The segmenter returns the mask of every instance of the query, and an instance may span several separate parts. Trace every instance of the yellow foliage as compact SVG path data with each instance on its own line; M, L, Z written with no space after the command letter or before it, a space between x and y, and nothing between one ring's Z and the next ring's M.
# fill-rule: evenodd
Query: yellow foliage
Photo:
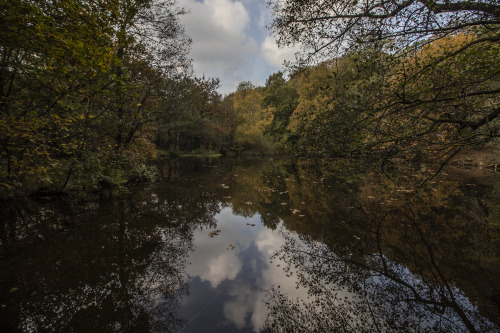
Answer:
M267 150L271 149L272 143L264 134L265 129L272 121L272 112L268 109L262 109L261 105L264 95L258 88L254 89L248 89L244 91L235 92L233 102L234 108L239 124L235 131L235 141L238 145L255 148L262 150Z
M299 103L291 117L288 128L293 133L298 133L304 129L308 124L316 119L320 113L332 107L332 101L330 89L336 84L333 75L334 69L331 62L325 62L315 67L310 68L301 75L297 85L297 91L299 94Z
M153 159L157 157L157 154L156 145L150 141L145 138L141 137L140 137L136 139L131 143L129 150L134 156L139 156L145 160L148 159Z

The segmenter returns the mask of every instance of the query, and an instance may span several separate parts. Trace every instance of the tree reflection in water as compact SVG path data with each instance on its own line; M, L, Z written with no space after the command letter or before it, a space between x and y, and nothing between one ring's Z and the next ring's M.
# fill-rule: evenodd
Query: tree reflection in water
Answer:
M306 246L300 245L292 238L288 238L287 243L278 253L279 258L289 263L288 271L298 274L300 287L307 288L310 299L303 301L293 301L280 292L279 288L269 289L270 298L267 302L270 312L267 323L274 331L285 332L385 332L389 331L398 332L460 332L464 331L477 332L496 332L498 327L481 316L476 309L458 289L446 283L439 284L440 276L434 281L425 280L413 274L405 267L390 261L383 255L354 259L355 255L346 257L334 255L326 245L302 238ZM435 273L441 273L436 268Z
M308 299L292 299L276 286L269 289L266 304L270 311L264 331L293 332L499 332L498 267L491 263L497 262L498 229L491 230L495 209L482 202L484 195L463 195L466 189L453 182L441 182L420 190L407 190L379 179L375 181L366 175L351 199L351 216L358 217L345 222L346 212L325 212L309 216L309 232L301 223L301 235L297 238L284 229L283 236L287 242L273 257L287 263L285 269L290 275L297 274L297 287L307 289ZM296 224L284 218L284 225L288 228L296 229ZM333 219L326 227L320 226L326 217ZM458 287L468 290L467 297ZM490 194L499 191L490 187ZM471 281L476 281L477 285L471 287ZM470 299L476 299L478 303L472 304ZM477 307L482 307L481 315Z
M69 204L60 199L40 203L32 201L15 202L1 210L0 227L2 269L0 273L2 303L0 326L0 331L111 332L135 331L140 332L176 332L182 325L177 313L183 296L187 294L186 259L193 246L193 228L212 227L215 222L212 217L220 210L219 201L212 196L202 194L202 189L195 190L186 195L184 188L172 184L168 189L160 186L153 191L144 189L118 199Z
M221 159L194 161L169 161L159 167L165 181L107 201L67 202L63 200L13 202L0 207L0 329L28 331L176 332L189 324L178 319L187 313L195 316L200 310L196 306L185 312L189 281L186 272L194 273L199 289L192 303L201 307L212 304L208 298L227 291L211 314L185 330L209 327L233 332L237 329L259 330L266 317L266 309L259 301L261 289L267 289L269 313L265 330L286 332L485 331L500 331L500 183L494 179L461 175L438 178L417 190L396 185L370 168L361 170L359 161L302 161ZM280 260L271 264L267 259L283 240L284 245L274 257ZM217 326L226 322L230 313L234 326ZM209 233L222 228L221 235L211 238ZM284 281L283 267L292 278ZM274 230L282 227L284 240ZM195 258L194 246L203 253ZM194 265L187 269L189 254ZM247 318L252 318L252 329L247 324ZM294 294L295 280L300 289Z

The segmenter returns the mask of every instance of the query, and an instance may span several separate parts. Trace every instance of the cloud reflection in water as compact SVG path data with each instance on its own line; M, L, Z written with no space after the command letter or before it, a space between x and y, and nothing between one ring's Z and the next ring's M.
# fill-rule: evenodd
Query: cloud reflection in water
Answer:
M182 332L195 331L203 326L203 319L210 311L213 315L216 307L220 307L222 313L218 313L221 317L221 323L226 329L258 332L264 326L268 310L263 302L264 298L264 290L276 285L293 297L305 298L307 294L304 289L296 289L296 280L293 276L288 278L282 268L285 263L275 260L271 262L270 257L285 243L279 231L274 231L262 225L259 214L247 218L233 214L231 207L226 207L216 216L217 226L221 231L217 236L209 237L210 230L200 230L195 235L196 248L189 260L190 264L187 270L191 278L191 294L184 301L185 306L181 313L187 321L194 318ZM234 244L235 248L231 249L230 244Z

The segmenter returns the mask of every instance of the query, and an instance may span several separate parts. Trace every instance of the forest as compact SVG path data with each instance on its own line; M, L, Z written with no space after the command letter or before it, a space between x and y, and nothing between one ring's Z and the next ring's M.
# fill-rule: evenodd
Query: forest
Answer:
M442 167L465 148L497 150L500 133L500 6L496 1L371 0L364 2L353 0L302 1L294 0L273 0L269 2L275 18L270 29L281 46L301 44L302 50L284 72L270 74L264 86L255 86L250 81L241 82L235 92L222 96L218 91L219 79L194 76L189 55L190 41L178 19L187 12L172 0L79 1L11 0L0 3L0 198L65 192L70 189L84 192L113 190L129 183L146 182L155 178L155 169L151 162L158 158L190 154L252 155L277 154L296 158L367 157L380 160L403 159L419 165L430 162Z

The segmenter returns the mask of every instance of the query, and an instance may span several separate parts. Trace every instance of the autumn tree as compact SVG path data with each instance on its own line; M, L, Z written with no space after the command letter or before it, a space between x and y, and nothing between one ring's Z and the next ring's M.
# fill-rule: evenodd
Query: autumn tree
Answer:
M3 190L22 187L31 182L46 184L56 182L61 187L65 181L61 174L50 175L49 169L61 168L61 160L73 155L80 150L85 139L83 128L90 115L88 100L90 96L97 94L110 73L113 62L112 40L110 36L111 4L96 2L77 1L73 2L19 1L2 1L0 8L0 58L0 139L1 169L0 174Z
M342 57L324 62L315 66L308 67L295 74L288 83L296 89L297 101L294 107L289 114L287 129L289 137L286 145L289 152L295 154L321 157L344 156L358 156L364 154L367 141L367 135L366 126L370 124L371 116L368 112L373 105L380 99L380 92L381 84L387 75L380 75L380 73L389 73L392 68L391 57L378 48L367 48L363 50L351 51Z
M290 117L298 104L298 95L296 87L294 86L292 82L287 82L282 72L278 72L269 76L266 82L265 91L265 95L262 101L262 108L272 115L272 119L270 123L266 128L265 133L269 135L276 142L284 146L291 140L291 133L287 128L290 121Z
M392 77L388 77L386 67L376 75L380 91L358 89L364 94L373 94L376 104L359 105L355 108L364 109L373 149L384 151L384 156L405 155L415 157L432 153L437 160L446 161L464 146L478 145L499 137L498 119L500 114L498 82L499 78L499 54L498 50L500 14L500 6L495 1L389 1L372 0L363 2L355 0L302 1L290 0L269 1L275 16L271 29L281 46L301 43L303 51L295 65L299 67L342 57L348 52L377 48L400 64L392 63ZM383 57L372 61L383 62L390 58ZM440 140L444 145L433 145ZM421 150L430 145L434 148ZM441 139L446 136L450 141Z
M271 29L277 38L280 45L287 45L301 43L304 51L300 59L307 62L314 59L330 58L353 46L365 43L391 41L397 49L424 39L427 43L460 32L465 28L481 31L481 36L472 42L464 45L464 49L478 43L493 43L499 40L500 7L497 1L454 1L412 0L408 1L398 0L391 1L373 0L361 2L357 0L317 0L311 1L289 0L271 0L269 3L275 16Z
M233 101L234 109L238 124L235 131L235 141L236 149L240 151L246 151L253 150L259 152L269 153L273 147L272 141L264 134L265 130L270 123L272 115L269 112L265 113L261 107L263 99L263 91L262 87L256 87L249 82L243 82L239 84L236 92L231 97Z
M152 143L155 123L163 116L168 87L166 79L186 69L189 65L186 56L189 39L185 36L177 18L184 11L176 8L173 1L143 0L113 2L95 1L19 1L0 1L0 152L1 156L0 175L2 190L17 191L22 195L41 186L57 191L63 189L72 177L91 184L122 182L130 178L127 174L144 172L144 157L154 150Z
M178 21L178 16L185 12L174 7L175 2L170 0L135 0L121 2L113 14L115 18L113 28L114 32L116 64L113 69L114 75L114 81L115 99L112 103L116 119L115 141L118 149L130 143L134 133L141 125L137 120L146 108L152 94L151 89L158 81L185 66L189 40L184 34L183 28Z
M367 128L372 147L385 150L389 155L405 155L419 161L430 157L435 160L446 162L467 146L478 147L500 136L500 104L500 85L499 48L497 44L489 43L473 43L478 37L473 33L464 33L446 37L424 45L409 53L406 57L397 59L391 72L391 77L385 75L383 81L379 79L380 84L379 99L366 114L373 121Z

